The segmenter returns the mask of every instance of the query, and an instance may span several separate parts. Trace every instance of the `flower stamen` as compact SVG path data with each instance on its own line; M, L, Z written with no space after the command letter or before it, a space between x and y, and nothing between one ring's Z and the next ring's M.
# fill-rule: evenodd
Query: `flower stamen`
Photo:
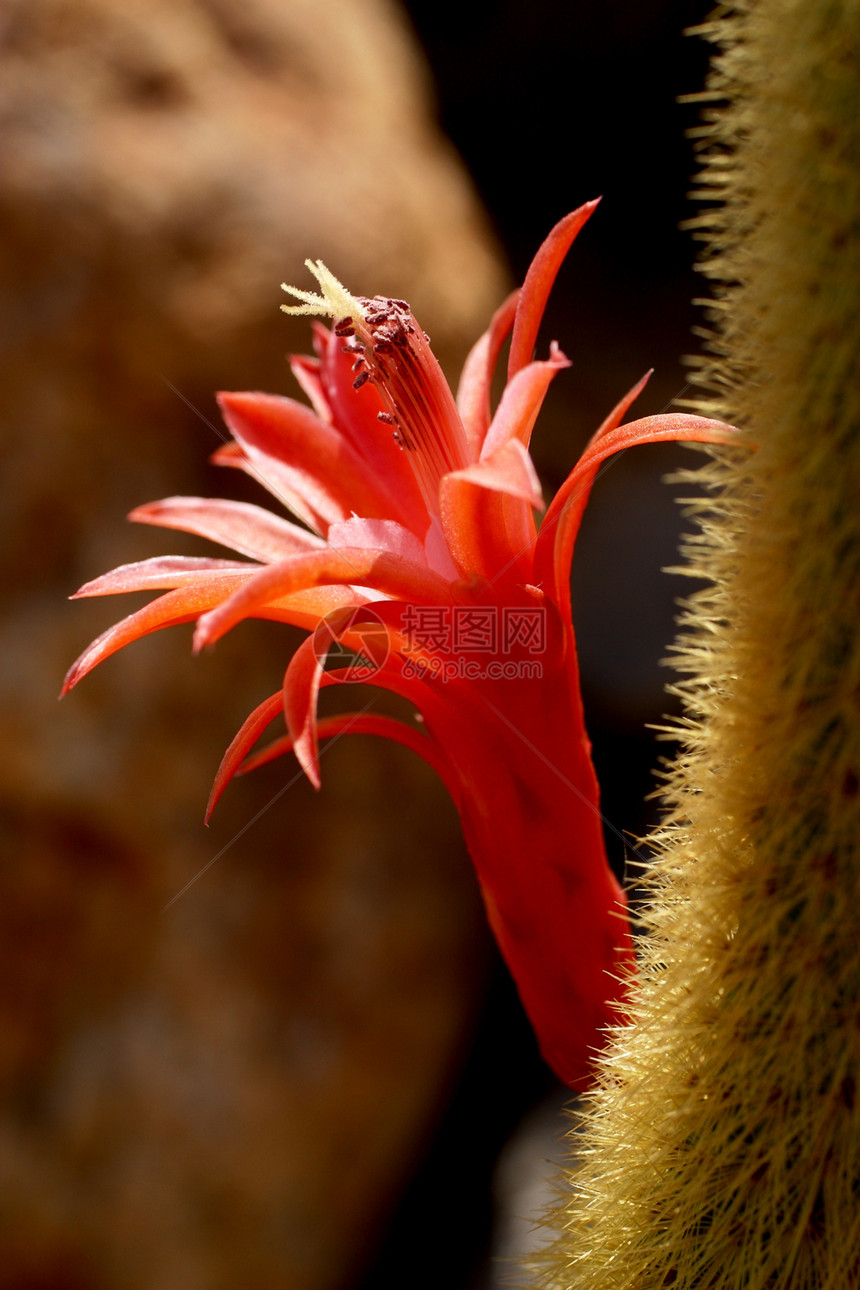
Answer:
M305 261L321 288L321 295L283 284L283 288L303 303L280 306L284 312L296 315L323 315L334 319L334 334L345 341L344 352L355 356L353 388L358 391L371 380L386 407L378 416L380 421L391 426L394 439L409 455L410 464L430 514L438 514L441 478L471 464L465 432L449 386L429 345L429 337L421 330L406 301L382 297L355 298L320 261Z

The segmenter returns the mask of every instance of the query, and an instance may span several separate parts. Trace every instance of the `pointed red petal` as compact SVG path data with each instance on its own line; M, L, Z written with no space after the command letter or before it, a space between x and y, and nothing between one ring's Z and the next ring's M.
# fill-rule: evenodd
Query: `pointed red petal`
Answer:
M463 577L467 580L475 574L493 581L499 595L506 584L532 581L531 551L535 538L535 525L531 502L492 488L486 475L478 483L469 479L465 471L443 478L440 494L441 521L449 549ZM511 441L499 450L507 456L519 452L527 458L528 454L517 441ZM467 469L492 471L492 463L484 462ZM503 481L501 475L496 482L499 486Z
M350 712L320 719L317 726L317 736L320 741L347 734L373 735L392 740L418 754L439 774L443 781L450 770L440 747L434 738L397 719L379 714ZM293 751L293 739L289 736L283 736L246 760L236 773L243 775L273 761L279 757Z
M597 471L597 465L583 470L581 458L550 504L538 536L535 553L535 579L548 587L551 595L568 618L571 610L569 580L576 537ZM617 427L629 408L644 388L652 374L649 370L619 401L598 428L586 447L583 457L606 435ZM551 563L555 572L551 575L547 573L547 566Z
M213 783L203 821L207 824L217 803L230 781L237 772L248 752L264 731L283 709L283 697L280 690L255 708L243 724L224 754Z
M121 566L83 585L69 599L75 599L146 590L158 590L171 589L200 581L201 574L226 571L241 573L253 573L262 566L241 562L197 557L175 556L155 557Z
M549 506L535 546L534 581L546 589L565 614L570 610L570 570L575 540L586 504L600 464L611 455L634 445L664 441L722 442L730 440L734 429L721 422L681 413L671 413L648 417L620 426L612 424L616 409L593 438ZM621 401L629 406L647 376Z
M324 390L320 374L320 359L304 356L289 356L289 363L291 370L299 385L310 401L314 411L321 421L331 425L332 419L332 410Z
M367 602L367 596L346 585L323 585L303 589L258 606L250 616L286 623L311 631L318 625L320 619L334 611L348 607L354 608Z
M673 412L650 416L618 426L596 436L586 448L577 467L589 467L626 448L639 444L667 441L712 442L730 442L737 432L733 427L722 422L690 414Z
M211 453L209 459L212 464L226 466L243 470L257 478L255 472L250 469L250 464L244 451L237 443L231 441L225 443Z
M387 551L351 547L336 551L332 549L298 556L261 570L238 596L232 597L211 614L202 616L195 634L195 651L215 641L242 619L260 611L261 607L288 597L299 590L322 585L353 585L372 588L381 593L432 604L451 603L451 585L427 568Z
M237 778L250 773L293 751L293 740L291 736L287 735L280 737L262 749L246 758L234 773ZM277 696L280 706L280 710L283 710L283 694L280 690ZM318 722L318 733L323 723Z
M65 694L98 664L124 646L148 634L166 627L190 621L226 599L237 585L249 576L244 573L226 572L198 578L189 586L170 591L113 626L91 643L69 670L60 695Z
M316 725L317 698L323 673L322 664L316 653L317 642L314 636L310 636L301 645L291 659L285 673L282 696L283 706L289 734L292 740L296 757L310 782L319 790L321 784L318 761L318 747Z
M531 361L547 300L558 271L574 239L599 204L599 199L586 203L563 218L552 230L539 249L526 275L515 320L509 358L508 373L509 379Z
M351 547L379 550L383 549L419 564L426 562L424 545L412 531L392 520L366 519L354 516L347 520L331 526L328 536L329 545L336 550Z
M98 664L126 645L157 630L193 620L229 598L231 591L250 575L237 568L207 577L197 575L189 585L169 592L114 625L90 644L68 672L61 693L61 698ZM279 596L253 609L248 615L289 624L313 631L321 618L337 609L366 603L366 597L358 594L348 587L324 586L303 589L292 595Z
M360 634L353 638L348 628L354 617L353 612L345 612L339 629L332 619L328 619L329 637L317 633L306 639L295 653L286 670L283 688L283 706L289 734L296 757L311 783L318 789L320 785L317 715L318 697L321 685L334 684L342 674L340 670L326 673L324 667L328 645L334 643L336 633L338 643L349 647L353 644L359 649L366 645ZM368 683L375 684L379 675L379 670L368 677ZM379 623L379 615L371 611L375 622ZM397 639L392 636L389 641L394 645ZM380 671L385 668L386 659L381 664Z
M544 506L540 483L528 450L518 438L512 438L498 443L480 461L446 477L451 480L464 480L486 489L524 501L533 508L543 510Z
M322 422L310 409L292 400L262 393L222 393L217 397L224 419L264 484L313 528L324 533L331 522L347 518L353 511L369 517L401 517L399 503L371 473L355 450L335 428Z
M134 521L192 533L222 544L261 562L272 562L283 559L297 551L319 549L325 544L318 536L258 506L238 501L177 496L146 504L132 511L128 518Z
M642 392L646 386L652 374L654 369L650 369L643 376L617 403L592 436L585 450L586 451L607 433L620 425L629 408Z
M472 456L478 457L491 420L491 390L493 377L501 348L512 326L520 294L519 289L510 294L494 315L489 328L476 343L468 355L461 374L456 400Z
M528 449L532 430L550 384L557 372L571 366L570 361L554 343L549 360L530 363L518 372L507 384L485 439L481 453L482 460L501 444L516 438Z

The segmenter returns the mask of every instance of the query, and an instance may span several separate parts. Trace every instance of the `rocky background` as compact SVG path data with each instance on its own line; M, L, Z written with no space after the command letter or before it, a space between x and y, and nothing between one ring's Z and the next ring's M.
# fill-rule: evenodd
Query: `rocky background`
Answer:
M0 1290L213 1290L281 1286L294 1290L483 1284L492 1156L528 1103L551 1086L489 943L454 811L430 773L402 750L370 740L345 741L326 756L320 797L284 761L234 784L205 831L201 813L220 754L249 710L276 687L293 640L273 624L246 624L203 658L190 658L190 628L153 636L110 660L58 707L61 676L85 643L140 600L64 603L78 584L123 561L167 551L203 554L204 543L122 522L132 505L179 492L261 500L252 481L207 464L221 433L212 394L217 388L295 392L284 354L308 348L306 323L278 313L282 279L302 283L304 257L321 256L355 291L408 297L451 375L495 306L517 274L558 216L603 189L607 199L561 278L548 329L577 363L566 393L556 390L534 446L547 486L557 486L593 425L646 367L664 360L640 412L658 411L684 384L677 356L689 347L690 244L675 240L688 162L673 96L698 85L695 62L679 71L680 26L702 15L677 3L646 19L624 3L601 25L588 6L549 3L462 6L371 0L5 0L0 9L0 341L3 584L0 637ZM659 450L612 470L585 529L577 582L583 658L615 858L623 864L623 829L638 829L652 751L640 731L666 707L656 661L670 636L673 587L656 574L672 557L678 518L656 482L678 456Z
M135 603L64 604L79 583L119 562L164 550L203 551L203 543L127 526L122 517L134 503L175 493L256 497L253 485L206 462L221 440L212 394L217 387L294 391L284 353L308 347L307 325L278 314L282 278L303 281L305 255L320 255L357 290L409 296L447 359L458 362L508 284L464 169L431 121L427 78L398 11L384 0L286 4L265 0L23 0L0 10L0 186L3 430L2 794L0 1120L0 1283L2 1287L319 1288L343 1285L369 1249L441 1102L481 992L486 938L454 811L426 768L368 740L332 750L319 799L287 764L236 784L206 832L200 818L219 755L251 707L277 687L291 642L276 628L253 624L204 660L190 660L188 631L157 635L117 658L59 707L55 698L64 670L89 639ZM164 905L219 852L219 863L170 909Z

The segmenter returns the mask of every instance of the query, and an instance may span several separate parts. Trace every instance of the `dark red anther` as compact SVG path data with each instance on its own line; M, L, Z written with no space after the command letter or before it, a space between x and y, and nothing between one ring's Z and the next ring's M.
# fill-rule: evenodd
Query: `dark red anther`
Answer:
M369 372L365 369L358 374L353 382L353 389L358 390L369 380Z
M353 319L349 316L335 323L334 329L335 333L338 337L344 337L354 335Z
M381 411L377 413L377 419L381 422L391 425L395 425L396 423L394 417L388 412Z

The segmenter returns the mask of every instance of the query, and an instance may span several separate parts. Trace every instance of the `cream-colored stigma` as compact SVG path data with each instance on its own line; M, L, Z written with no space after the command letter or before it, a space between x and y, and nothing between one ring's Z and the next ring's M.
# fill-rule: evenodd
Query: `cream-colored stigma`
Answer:
M281 288L304 303L297 305L282 305L281 309L288 314L301 315L331 316L335 321L347 318L363 319L364 311L359 303L327 268L321 260L313 261L309 259L304 263L320 284L322 295L293 287L284 283Z

